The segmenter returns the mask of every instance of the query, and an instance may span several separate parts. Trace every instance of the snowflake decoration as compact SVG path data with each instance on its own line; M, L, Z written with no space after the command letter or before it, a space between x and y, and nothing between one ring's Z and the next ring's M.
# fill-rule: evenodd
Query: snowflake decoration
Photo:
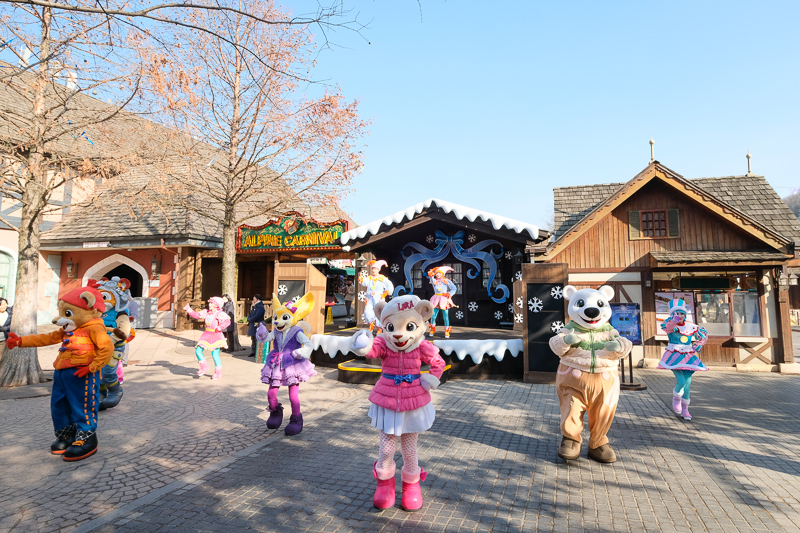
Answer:
M476 241L476 236L474 234L470 234L468 237L469 242L471 242L471 243Z
M509 312L513 313L514 311L514 306L513 304L509 304L508 306Z
M426 238L426 242L428 243L432 243L434 242L434 238L433 235L428 235Z
M280 285L278 288L278 294L282 296L286 294L288 291L288 289L286 285Z
M391 265L390 269L392 273L396 273L399 272L400 268L398 264L395 263Z
M507 260L511 260L513 256L513 255L510 250L505 253L505 257Z
M364 291L359 291L358 296L358 300L363 302L366 301L366 292Z
M464 315L464 313L460 310L458 310L455 314L456 318L459 319L463 319Z
M538 297L534 297L528 301L528 306L529 310L535 313L540 312L543 308L543 301L537 298Z
M551 329L553 332L557 332L561 330L564 326L564 324L560 321L556 321L551 324Z
M522 297L521 296L517 298L516 303L517 307L522 308L524 307L524 301Z
M498 310L494 314L495 318L499 320L503 318L503 312Z
M473 301L468 304L468 307L470 311L474 312L478 310L478 305L477 303Z
M519 324L523 323L523 315L520 313L516 313L514 316L514 321Z
M362 270L361 272L360 270L360 277L366 278L367 276L368 278L368 272L366 270Z
M295 303L302 298L299 295L294 297L290 300L294 303Z
M562 287L558 286L551 289L551 296L555 299L559 299L563 297L563 291Z
M522 278L522 276L521 271L517 271L515 274L514 279L517 280L521 280Z

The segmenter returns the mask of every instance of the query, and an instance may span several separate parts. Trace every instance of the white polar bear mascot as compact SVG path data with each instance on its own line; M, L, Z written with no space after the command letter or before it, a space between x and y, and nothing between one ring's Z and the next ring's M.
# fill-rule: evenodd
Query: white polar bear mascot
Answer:
M614 417L619 397L618 361L631 351L633 343L620 335L609 323L612 313L609 301L614 297L614 289L608 286L602 286L597 290L589 288L578 290L569 284L563 290L564 298L569 301L568 312L571 321L549 340L550 348L562 359L557 371L556 386L560 404L562 440L558 450L558 456L566 460L576 460L580 454L584 412L588 411L588 419L590 434L588 457L602 463L614 463L617 457L608 442L607 435Z

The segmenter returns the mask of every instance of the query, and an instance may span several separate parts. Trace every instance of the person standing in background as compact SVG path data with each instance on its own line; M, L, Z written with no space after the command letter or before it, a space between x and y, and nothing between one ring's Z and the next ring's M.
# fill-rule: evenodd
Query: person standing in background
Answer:
M345 294L344 298L346 310L346 318L350 320L351 314L354 314L353 306L355 293L355 286L352 279L347 279L346 282Z
M230 324L225 332L228 347L224 350L230 353L240 351L242 348L238 336L238 327L236 323L235 310L235 305L229 294L223 294L223 298L224 302L223 307L223 311L230 317Z
M2 359L5 349L5 343L10 327L12 316L12 307L8 305L8 301L4 298L0 297L0 359Z
M255 294L252 299L252 307L248 316L247 319L249 325L248 330L248 335L251 339L251 351L248 357L255 357L257 346L256 332L259 324L264 321L265 313L265 308L261 298L260 294Z

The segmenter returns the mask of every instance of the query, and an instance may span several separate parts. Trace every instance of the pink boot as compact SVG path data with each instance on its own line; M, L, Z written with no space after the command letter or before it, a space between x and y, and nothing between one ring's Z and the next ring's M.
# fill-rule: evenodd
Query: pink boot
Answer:
M401 507L406 511L414 511L420 509L423 504L423 499L421 494L420 481L424 481L428 474L421 467L419 473L413 475L401 470L402 488L402 492Z
M681 404L682 394L678 394L673 391L673 393L672 408L675 413L679 415L681 414Z
M692 418L688 410L688 407L690 403L690 400L686 400L682 399L681 404L682 408L681 415L684 420L692 420Z
M396 489L394 473L396 467L383 471L379 473L377 469L377 462L374 462L373 475L377 482L377 486L373 498L373 504L376 509L386 509L392 507L395 502L395 495ZM391 476L386 479L380 479L379 475L384 477Z
M220 367L216 367L214 373L212 377L213 380L217 380L221 379L222 375L222 370Z
M120 360L117 367L116 374L117 374L119 383L122 384L124 380L124 373L123 364L121 360Z
M197 373L197 376L202 376L208 371L209 367L207 360L203 360L199 362L200 367Z

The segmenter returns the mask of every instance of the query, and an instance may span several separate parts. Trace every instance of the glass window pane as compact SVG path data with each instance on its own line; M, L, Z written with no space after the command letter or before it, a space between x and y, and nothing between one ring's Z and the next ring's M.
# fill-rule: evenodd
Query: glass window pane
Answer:
M733 293L732 298L734 317L733 331L735 336L762 336L760 318L758 303L758 295L755 293L742 293Z
M698 318L698 325L705 328L710 336L731 336L731 331L730 324L728 295L724 293L696 293L696 307Z

